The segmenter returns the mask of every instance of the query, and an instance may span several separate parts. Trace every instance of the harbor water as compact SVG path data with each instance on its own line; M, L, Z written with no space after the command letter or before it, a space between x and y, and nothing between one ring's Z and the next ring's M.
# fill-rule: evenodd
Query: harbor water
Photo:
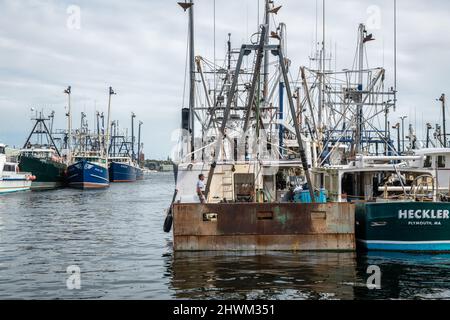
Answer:
M421 255L394 253L373 253L361 256L351 253L175 253L172 249L172 235L162 231L166 208L171 200L174 188L173 175L169 173L153 174L150 179L132 184L112 184L108 190L84 191L68 189L45 192L30 192L0 197L0 299L450 299L450 281L447 276L450 271L450 255ZM368 266L378 266L381 272L381 289L367 289ZM79 269L78 282L68 282L75 275L70 270ZM71 283L80 284L74 288Z

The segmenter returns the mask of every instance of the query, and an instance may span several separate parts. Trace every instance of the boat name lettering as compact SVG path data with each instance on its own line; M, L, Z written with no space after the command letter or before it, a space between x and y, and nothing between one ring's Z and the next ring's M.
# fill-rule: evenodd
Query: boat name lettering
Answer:
M448 210L399 210L399 214L398 217L400 220L415 219L450 219L450 211Z

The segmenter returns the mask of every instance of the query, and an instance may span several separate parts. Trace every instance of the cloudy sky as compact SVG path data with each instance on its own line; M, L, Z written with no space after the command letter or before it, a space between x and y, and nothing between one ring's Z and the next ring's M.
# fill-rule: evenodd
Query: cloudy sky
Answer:
M0 0L0 141L12 145L22 145L31 127L31 108L56 113L56 127L64 128L66 99L62 92L70 84L73 88L74 125L79 123L79 113L87 112L89 123L93 124L95 110L105 111L107 104L107 88L111 85L118 94L113 101L113 119L119 119L122 127L129 126L129 116L132 111L144 122L143 139L147 158L166 158L172 148L171 133L180 125L180 111L182 107L187 29L187 16L177 5L175 0L70 0ZM434 100L444 92L450 94L450 20L448 16L450 4L447 0L398 0L398 78L399 100L397 112L392 115L391 122L397 122L400 115L407 115L420 133L423 122L437 123L441 120L439 104ZM393 83L393 0L334 0L327 2L327 44L337 59L338 69L351 68L356 44L356 32L359 22L367 23L378 41L370 43L369 62L372 67L385 66L388 74L388 85ZM258 7L262 9L262 0L215 0L215 12L213 0L195 0L196 54L212 58L214 51L214 15L216 23L216 57L223 57L228 32L232 33L233 47L239 47L255 31L258 19ZM307 64L314 44L316 20L316 0L274 0L283 6L275 21L287 23L288 57L294 61L294 68Z

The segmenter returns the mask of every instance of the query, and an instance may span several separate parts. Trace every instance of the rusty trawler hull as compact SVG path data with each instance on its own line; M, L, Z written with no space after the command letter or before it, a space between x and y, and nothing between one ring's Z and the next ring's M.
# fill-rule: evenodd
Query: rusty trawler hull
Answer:
M306 204L291 203L275 204L266 204L248 203L230 204L173 204L173 224L174 246L175 251L351 251L355 250L354 213L354 205L346 203Z

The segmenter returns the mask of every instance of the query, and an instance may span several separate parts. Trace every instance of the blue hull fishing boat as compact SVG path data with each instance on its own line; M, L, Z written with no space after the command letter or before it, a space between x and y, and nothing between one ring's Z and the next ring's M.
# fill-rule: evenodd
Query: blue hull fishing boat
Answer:
M142 122L139 123L139 140L138 144L139 146L137 156L135 152L134 119L136 114L132 113L131 118L131 122L132 134L131 139L127 139L127 135L120 134L120 130L118 121L113 121L111 127L113 133L109 147L108 153L109 155L109 167L110 181L115 183L130 182L134 182L144 179L143 171L140 167L138 159L141 159L140 146L140 130Z
M119 182L135 182L137 178L137 169L132 163L130 158L121 158L115 157L117 158L110 158L109 171L110 182L118 183Z
M69 187L81 189L100 189L109 187L109 175L108 170L105 159L77 159L73 164L68 167L67 183Z
M109 89L109 96L106 129L106 136L100 127L99 118L99 113L97 113L97 134L92 134L89 130L86 120L86 113L81 113L81 126L74 137L76 144L72 151L71 145L72 141L71 106L71 86L65 92L68 96L69 113L68 128L68 147L69 151L67 175L67 186L79 189L103 189L109 187L110 183L108 165L108 143L110 134L109 127L110 129L111 97L116 94L110 86Z

